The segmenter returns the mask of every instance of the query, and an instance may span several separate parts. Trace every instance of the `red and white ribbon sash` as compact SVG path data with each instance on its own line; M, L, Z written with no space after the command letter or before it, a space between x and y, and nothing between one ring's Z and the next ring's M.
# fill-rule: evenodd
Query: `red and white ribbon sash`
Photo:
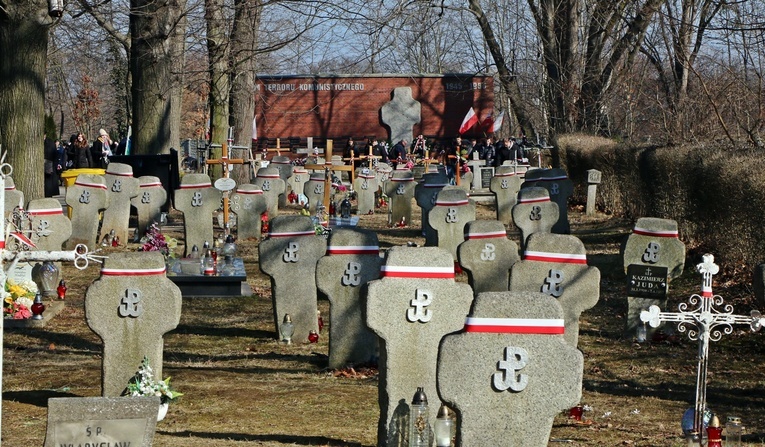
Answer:
M382 277L411 278L421 278L426 279L430 278L435 279L454 279L454 267L426 267L404 266L393 266L383 265L381 268Z
M513 172L507 172L503 173L497 173L493 176L498 177L503 177L516 176L517 174Z
M166 271L166 267L164 266L162 267L153 268L149 269L137 269L115 268L102 268L100 272L102 276L143 276L160 275L164 275Z
M549 202L551 201L549 197L541 197L537 198L520 198L517 203L536 203Z
M442 201L436 201L436 206L460 206L467 205L469 204L469 200L465 199L464 200Z
M9 186L4 188L6 189L4 190L9 191L16 190L15 186Z
M161 187L163 186L161 182L150 182L148 183L144 183L140 185L141 188L156 187L158 186Z
M274 179L278 179L281 177L277 174L260 174L256 176L257 178Z
M657 237L672 238L678 238L678 231L674 230L651 230L639 227L635 227L633 230L633 234L640 235Z
M108 187L104 184L96 183L85 182L75 181L75 185L86 187L91 187L98 188L106 190L107 188Z
M308 231L288 232L274 232L268 233L269 237L279 238L282 237L292 237L311 236L315 236L316 234L315 230Z
M251 190L245 190L237 189L236 192L238 194L247 194L262 195L263 193L263 191L259 189Z
M702 297L712 297L713 295L712 291L712 287L705 284L703 284L702 287Z
M303 170L298 169L294 169L296 170L293 170L293 174L307 174L308 172L307 170L301 169Z
M63 212L62 208L42 208L44 209L40 209L28 210L28 214L36 216L41 215L56 215L63 214Z
M126 177L133 177L133 173L126 173L112 172L107 169L105 172L106 175L110 175Z
M364 175L362 174L358 176L358 178L367 179L374 179L377 177L373 175Z
M327 255L357 254L361 254L363 255L370 254L379 255L379 246L327 246Z
M502 231L484 232L475 232L469 233L465 235L465 240L477 239L500 238L507 238L507 233L503 230Z
M206 188L210 188L212 184L208 183L190 183L188 184L184 184L180 186L180 189L189 189Z
M534 251L527 251L524 252L524 260L557 263L581 264L586 265L587 263L586 254L575 254L557 253Z
M517 318L487 318L467 317L464 329L466 332L481 333L531 334L552 335L564 334L564 319L558 319Z
M30 247L35 248L36 246L27 236L19 232L11 232L10 235L22 243L25 244Z

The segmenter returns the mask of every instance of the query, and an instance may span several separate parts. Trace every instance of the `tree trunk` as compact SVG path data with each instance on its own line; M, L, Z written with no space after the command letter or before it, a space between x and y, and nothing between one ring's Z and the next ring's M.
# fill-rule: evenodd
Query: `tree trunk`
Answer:
M255 110L255 96L256 50L258 46L258 31L260 27L262 0L235 0L235 14L231 40L232 44L232 71L231 110L232 124L234 128L235 145L251 148L253 143L253 121ZM240 166L234 166L233 178L240 184L251 182L249 165ZM249 159L250 150L238 150L233 154L238 158Z
M52 22L48 14L47 2L38 0L5 0L0 8L0 144L8 156L5 161L13 166L13 176L16 187L24 192L26 201L44 197L43 142L43 134L45 83L48 37L48 29Z
M207 30L207 42L209 62L210 82L209 104L210 110L210 142L217 145L222 145L228 137L229 119L230 71L229 62L229 41L227 25L223 12L224 0L205 0L205 15ZM221 177L222 171L220 165L212 165L209 172L213 180ZM221 148L214 148L211 153L211 159L220 159L222 155Z
M177 60L183 56L174 52L178 47L172 40L184 34L178 29L180 19L185 12L185 0L131 0L131 53L130 62L132 77L133 121L131 154L166 154L175 143L171 140L172 120L179 120L180 113L173 108L178 104L171 99L175 92L173 69Z

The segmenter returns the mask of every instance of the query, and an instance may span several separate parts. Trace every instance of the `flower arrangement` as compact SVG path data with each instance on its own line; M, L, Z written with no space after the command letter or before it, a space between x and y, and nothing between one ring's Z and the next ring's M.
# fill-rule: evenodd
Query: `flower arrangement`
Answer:
M177 239L170 237L165 237L156 223L152 223L150 227L146 231L145 236L141 238L139 242L141 245L138 249L138 251L158 251L169 257L175 257L174 249L177 247Z
M32 316L31 309L34 297L38 290L36 284L31 281L25 281L21 283L17 283L11 279L7 279L3 292L3 310L4 318L15 319L26 319Z
M172 390L170 384L170 377L164 380L155 380L153 371L150 366L148 358L145 356L138 370L130 380L126 389L122 394L125 396L137 397L138 396L159 396L162 404L166 404L184 394Z

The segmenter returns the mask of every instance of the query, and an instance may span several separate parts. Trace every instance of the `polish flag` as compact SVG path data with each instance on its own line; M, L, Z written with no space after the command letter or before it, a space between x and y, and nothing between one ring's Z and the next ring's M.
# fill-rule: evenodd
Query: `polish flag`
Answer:
M257 141L258 140L257 127L256 123L256 119L254 116L252 123L252 139L253 141Z
M490 113L483 121L481 126L484 131L489 134L498 132L500 129L503 122L504 114L503 110L495 119Z
M475 113L474 109L471 107L467 113L459 129L459 134L463 134L479 122L479 118Z

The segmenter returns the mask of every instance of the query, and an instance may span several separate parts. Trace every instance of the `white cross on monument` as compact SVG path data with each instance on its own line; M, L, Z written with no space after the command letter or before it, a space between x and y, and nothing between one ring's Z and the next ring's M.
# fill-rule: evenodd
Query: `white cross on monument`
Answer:
M702 292L701 296L695 294L690 297L687 303L680 303L678 307L681 312L661 312L659 307L654 305L641 312L640 319L655 328L663 322L678 322L678 332L687 332L690 339L699 341L695 408L694 419L694 431L702 434L703 424L703 416L706 405L706 392L708 361L709 341L720 341L723 334L731 334L735 324L749 325L752 331L758 331L765 324L765 320L758 311L753 310L750 316L733 315L733 307L729 304L723 305L722 296L712 294L712 276L718 273L720 267L715 264L713 255L706 253L703 257L703 262L697 265L697 271L703 275ZM715 306L721 307L722 311L715 308ZM698 440L701 446L701 435Z
M4 287L6 281L5 264L9 262L12 269L17 262L44 261L73 261L76 267L81 270L88 266L89 261L101 262L102 256L98 256L88 253L88 248L82 244L78 244L72 251L18 251L6 248L6 241L10 236L24 241L27 235L14 225L6 226L5 220L0 217L0 287ZM12 166L5 162L6 154L0 146L0 184L4 184L6 177L11 175L13 171ZM4 216L5 188L0 187L0 216ZM0 347L2 349L4 324L3 318L0 316ZM0 351L0 394L2 391L2 351ZM0 428L2 417L2 407L0 399ZM29 216L22 216L22 221L29 221ZM17 244L21 249L25 244Z

